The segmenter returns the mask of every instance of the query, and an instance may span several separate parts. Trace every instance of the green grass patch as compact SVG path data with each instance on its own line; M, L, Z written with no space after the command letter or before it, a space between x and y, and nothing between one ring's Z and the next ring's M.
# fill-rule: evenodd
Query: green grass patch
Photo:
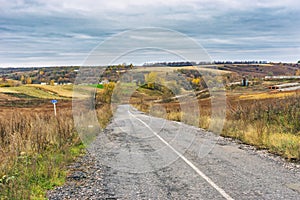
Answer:
M65 184L65 179L68 172L66 166L71 163L74 162L75 158L84 153L84 145L80 143L69 147L63 150L58 149L44 152L42 154L28 155L23 154L17 157L11 170L0 179L0 199L6 200L29 199L45 199L46 191L58 186Z
M103 84L89 84L88 86L95 88L103 89L104 88Z

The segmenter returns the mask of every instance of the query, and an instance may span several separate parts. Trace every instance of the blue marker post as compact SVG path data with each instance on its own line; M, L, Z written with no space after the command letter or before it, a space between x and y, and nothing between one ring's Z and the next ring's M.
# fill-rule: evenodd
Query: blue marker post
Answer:
M51 100L52 105L53 103L54 109L54 114L56 117L56 103L59 101L55 100Z

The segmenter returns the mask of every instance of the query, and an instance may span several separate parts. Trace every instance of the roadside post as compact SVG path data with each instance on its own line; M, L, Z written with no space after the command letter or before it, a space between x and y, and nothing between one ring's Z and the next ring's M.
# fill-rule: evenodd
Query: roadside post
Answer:
M51 100L52 105L53 104L54 110L54 114L56 117L56 103L59 101L55 100Z

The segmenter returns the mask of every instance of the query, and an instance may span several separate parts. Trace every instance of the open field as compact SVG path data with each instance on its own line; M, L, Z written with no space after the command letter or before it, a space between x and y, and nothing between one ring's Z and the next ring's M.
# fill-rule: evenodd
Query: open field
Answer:
M41 99L45 99L43 100L52 99L69 100L73 97L85 98L88 96L89 92L93 90L93 88L89 86L76 86L76 93L73 93L73 85L60 85L54 86L46 85L32 84L28 84L30 85L25 85L14 87L0 87L0 94L2 98L0 98L0 102L3 100L20 100Z
M290 92L267 92L252 94L246 94L239 96L239 99L244 100L253 100L270 99L280 99L287 98L296 94L297 94L297 91L294 91Z
M69 90L63 90L61 86L53 86L45 87L38 85L22 85L24 86L12 87L4 87L0 88L0 92L3 93L15 95L22 94L32 98L48 99L55 98L62 99L66 97L72 97L68 95L73 92L71 91L70 93Z
M27 86L32 87L39 89L40 89L47 92L51 94L50 92L52 92L52 94L57 95L61 97L64 97L71 98L73 94L73 85L59 85L55 86L45 85L32 84Z
M210 69L211 65L205 66L206 65L202 66L195 66L177 67L151 67L153 68L145 67L139 67L133 70L136 72L171 72L175 70L179 70L183 69L190 70L197 70L207 72L220 73L224 74L229 73L231 73L231 71L225 70L220 70L211 68Z

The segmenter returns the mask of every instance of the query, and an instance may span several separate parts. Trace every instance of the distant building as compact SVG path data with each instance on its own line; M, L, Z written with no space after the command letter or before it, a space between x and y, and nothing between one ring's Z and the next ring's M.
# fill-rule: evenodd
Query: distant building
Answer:
M300 87L300 83L285 83L287 84L283 84L277 85L269 86L269 89L281 91L287 91L298 90Z
M249 81L247 77L243 77L242 82L241 80L241 85L244 86L249 86Z
M293 79L300 79L300 76L265 76L265 80L279 80L286 79L284 80Z
M229 87L234 86L241 85L241 82L231 82L233 83L228 83L227 86Z
M108 84L110 82L107 80L103 80L98 84L103 84L101 85L105 84Z

